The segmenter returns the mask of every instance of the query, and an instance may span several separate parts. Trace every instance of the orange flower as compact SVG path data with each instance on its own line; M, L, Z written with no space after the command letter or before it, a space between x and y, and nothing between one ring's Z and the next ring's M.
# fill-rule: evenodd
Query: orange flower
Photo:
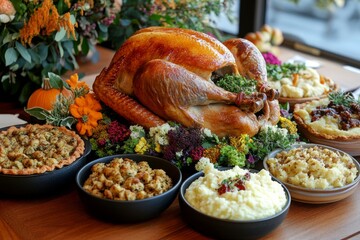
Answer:
M98 126L98 122L102 117L102 113L100 112L101 106L99 102L95 99L94 94L89 93L84 96L76 98L74 103L70 105L69 110L72 116L76 118L78 121L76 125L76 128L80 135L84 135L91 136L93 133L93 129Z
M78 97L83 96L88 93L89 93L90 89L88 85L83 81L79 81L78 74L76 73L72 75L71 75L69 79L66 80L66 83L68 83L75 95L75 97Z
M55 5L54 5L52 0L44 0L41 6L34 11L29 20L20 31L20 35L21 41L23 45L31 43L33 38L39 35L39 34L50 35L55 31L59 31L62 26L67 32L69 38L70 33L76 40L75 33L74 24L72 24L70 19L70 15L71 14L67 13L62 16L60 16Z

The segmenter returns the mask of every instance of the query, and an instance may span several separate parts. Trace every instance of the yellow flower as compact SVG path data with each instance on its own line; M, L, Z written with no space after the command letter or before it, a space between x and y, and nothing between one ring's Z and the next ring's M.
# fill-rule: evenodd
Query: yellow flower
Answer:
M93 94L88 94L84 96L76 98L73 104L71 104L69 110L72 116L78 120L77 125L76 123L76 128L80 135L84 135L91 136L93 133L93 129L98 126L98 122L102 117L102 113L100 112L101 106L99 102L95 98Z
M287 129L288 130L290 134L296 134L297 132L297 128L296 123L284 117L280 117L279 122L280 122L280 126L283 128Z
M252 140L249 136L248 134L242 134L239 136L233 137L229 137L230 143L230 145L236 148L237 150L246 154L248 153L249 149L248 142L249 144Z
M140 154L144 154L149 147L149 145L147 143L146 139L143 137L141 137L138 143L135 147L135 152Z
M159 153L161 152L161 146L157 141L155 144L155 151Z
M210 159L211 164L212 163L216 163L218 160L220 156L220 149L221 149L223 145L221 144L219 144L215 146L214 147L208 148L204 150L203 157Z

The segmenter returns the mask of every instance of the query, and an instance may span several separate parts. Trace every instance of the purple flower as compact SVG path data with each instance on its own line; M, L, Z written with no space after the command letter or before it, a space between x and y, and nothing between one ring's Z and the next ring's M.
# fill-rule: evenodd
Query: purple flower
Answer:
M254 164L255 163L255 159L253 155L251 153L248 157L248 159L247 159L250 164Z
M265 52L267 53L262 53L263 56L265 60L266 64L277 65L281 65L281 61L273 54L270 52Z
M125 125L121 124L117 121L112 121L109 125L107 130L109 137L110 141L113 143L118 143L125 140L126 139L130 136L131 132Z
M103 139L98 139L97 142L97 144L101 147L105 146L106 142L106 139L101 138Z
M198 146L194 148L190 151L190 154L189 154L191 158L195 161L199 161L202 156L203 156L204 148L202 146Z

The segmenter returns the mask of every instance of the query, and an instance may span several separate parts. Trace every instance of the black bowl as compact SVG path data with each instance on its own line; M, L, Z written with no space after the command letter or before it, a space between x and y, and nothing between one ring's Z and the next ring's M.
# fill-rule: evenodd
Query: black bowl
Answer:
M87 211L91 214L106 221L122 223L129 223L145 221L159 215L171 205L177 196L180 185L181 185L182 175L178 168L167 160L152 156L133 154L122 154L118 155L108 156L93 161L85 165L78 173L76 177L76 181L80 197ZM129 201L121 200L113 200L97 197L89 193L82 188L84 183L91 173L91 167L95 164L101 162L108 163L116 157L121 158L128 158L137 162L146 161L152 169L163 169L173 182L173 187L164 193L156 196L140 200Z
M84 154L76 160L71 164L55 170L39 174L23 175L16 175L0 174L0 197L27 197L31 198L44 196L48 196L60 192L64 190L72 184L74 184L74 180L77 173L81 167L85 165L88 156L91 151L91 146L89 141L83 139L85 143L85 147Z
M192 182L205 174L202 172L198 172L184 181L180 188L179 195L179 203L183 219L193 228L203 234L212 238L219 239L256 239L266 235L276 228L282 223L286 216L290 207L291 199L290 193L285 186L274 178L271 178L281 184L285 191L287 199L287 202L283 209L278 213L272 216L266 218L255 220L232 220L216 218L202 213L191 206L185 198L185 192ZM257 170L249 170L252 172L257 172ZM226 170L222 168L221 170Z

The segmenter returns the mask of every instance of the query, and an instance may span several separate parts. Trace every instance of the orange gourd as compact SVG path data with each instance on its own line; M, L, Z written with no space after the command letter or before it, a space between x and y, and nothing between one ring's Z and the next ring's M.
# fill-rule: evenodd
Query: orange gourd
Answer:
M52 110L54 102L55 102L57 97L60 93L64 95L66 97L68 97L72 95L71 91L65 88L61 90L56 88L52 88L52 87L48 78L43 79L43 84L42 88L35 90L31 95L28 100L27 107L28 109L36 107L42 108L46 110Z

